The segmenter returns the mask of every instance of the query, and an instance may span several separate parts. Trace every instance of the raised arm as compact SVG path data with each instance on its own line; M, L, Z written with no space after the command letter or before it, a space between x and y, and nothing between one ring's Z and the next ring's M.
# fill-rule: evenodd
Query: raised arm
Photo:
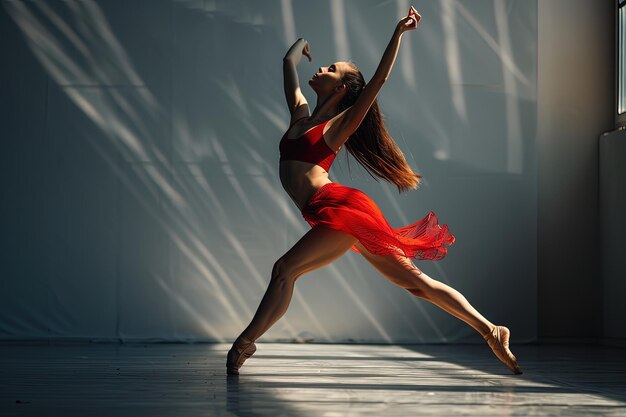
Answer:
M310 54L308 42L300 37L291 47L283 59L284 89L288 107L291 115L291 124L298 119L309 116L310 112L307 100L302 93L300 88L298 76L296 68L300 61L303 54L307 55L310 62L312 58Z
M371 79L365 86L354 104L343 112L338 119L341 132L341 136L347 138L355 132L363 120L369 109L375 100L380 90L387 79L390 73L396 58L400 43L401 37L405 31L415 29L422 16L411 6L408 16L401 19L398 23L388 44L375 73Z

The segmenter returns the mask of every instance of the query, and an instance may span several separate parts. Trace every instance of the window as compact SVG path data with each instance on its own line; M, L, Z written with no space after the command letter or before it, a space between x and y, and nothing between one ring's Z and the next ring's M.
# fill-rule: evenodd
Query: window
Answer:
M626 125L626 95L626 56L625 52L626 42L626 0L617 0L616 27L616 34L617 38L616 43L617 49L616 53L617 59L617 122L618 125Z

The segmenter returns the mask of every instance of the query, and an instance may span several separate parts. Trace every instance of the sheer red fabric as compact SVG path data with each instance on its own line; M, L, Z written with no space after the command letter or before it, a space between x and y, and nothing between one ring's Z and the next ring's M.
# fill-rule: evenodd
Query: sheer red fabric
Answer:
M445 257L447 253L447 247L454 243L455 238L449 231L447 225L440 226L434 212L430 211L426 217L412 224L397 228L392 228L375 202L365 193L355 188L345 186L335 182L326 184L317 190L302 209L301 214L311 227L322 225L351 234L357 238L368 251L380 255L397 254L422 260L439 260ZM361 253L356 247L352 245L351 250Z

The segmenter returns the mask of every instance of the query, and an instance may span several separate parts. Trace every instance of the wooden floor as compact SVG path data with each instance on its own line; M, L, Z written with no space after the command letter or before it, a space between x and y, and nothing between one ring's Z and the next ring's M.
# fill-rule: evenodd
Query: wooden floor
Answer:
M258 342L256 354L243 365L240 376L226 376L225 357L229 344L80 344L19 343L0 344L0 416L7 416L267 416L410 416L418 415L451 416L534 415L593 416L626 416L626 349L617 347L520 345L512 347L525 374L514 375L498 361L486 345L373 345L279 344Z

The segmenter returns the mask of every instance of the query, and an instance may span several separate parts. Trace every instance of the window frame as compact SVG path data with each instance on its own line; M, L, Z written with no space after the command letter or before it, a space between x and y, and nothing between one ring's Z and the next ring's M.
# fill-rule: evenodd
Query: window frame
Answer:
M619 113L620 107L620 90L624 90L626 92L626 85L621 86L620 73L620 66L622 65L622 60L626 63L626 56L620 59L622 54L626 51L626 45L621 45L621 51L620 48L620 44L621 40L620 35L620 10L622 7L626 7L626 0L616 0L615 26L615 60L616 64L614 68L615 72L614 80L615 82L614 86L615 98L614 103L615 125L617 127L622 127L626 126L626 94L622 98L624 102L621 103L624 109L623 113ZM626 18L622 29L622 30L626 31ZM626 76L626 65L621 70Z

